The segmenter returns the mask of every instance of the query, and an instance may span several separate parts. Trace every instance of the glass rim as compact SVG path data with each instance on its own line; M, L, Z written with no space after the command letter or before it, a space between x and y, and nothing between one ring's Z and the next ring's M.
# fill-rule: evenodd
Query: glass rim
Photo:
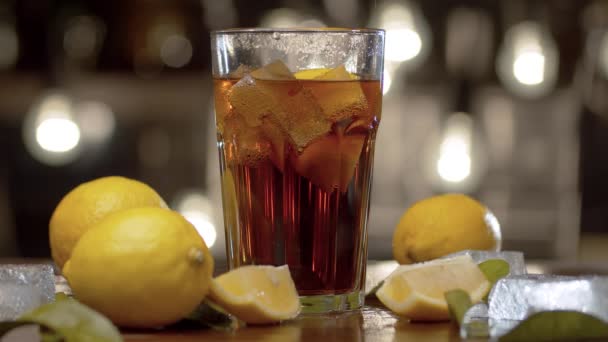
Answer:
M324 33L336 33L360 35L370 35L385 34L385 30L376 28L297 28L246 28L234 28L214 30L209 33L212 35L235 34L271 34L276 32L281 33L313 34Z

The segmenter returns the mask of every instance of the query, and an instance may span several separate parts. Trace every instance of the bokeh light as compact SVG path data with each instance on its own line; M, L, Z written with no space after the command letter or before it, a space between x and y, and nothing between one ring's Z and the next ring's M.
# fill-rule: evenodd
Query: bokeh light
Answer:
M440 177L447 182L456 183L464 181L471 173L471 153L472 131L472 122L468 115L461 113L455 113L450 116L447 121L447 125L443 139L440 144L439 157L437 161L437 172Z
M405 1L398 2L389 2L379 6L372 16L370 26L382 28L386 30L386 34L385 61L394 63L409 62L418 59L423 59L427 52L430 45L430 31L424 18L418 8L412 3Z
M418 32L410 28L398 28L396 29L388 29L386 33L386 44L387 48L386 53L386 58L391 61L396 61L400 62L409 60L415 57L420 53L422 46L422 42Z
M545 58L541 51L525 51L517 55L513 64L513 73L516 79L521 83L527 85L538 85L544 81L545 65Z
M383 76L383 80L382 84L383 88L383 95L385 95L389 92L392 85L392 77L391 72L387 71L389 70L384 70Z
M76 123L70 119L66 118L54 118L50 117L42 120L36 129L36 140L42 149L51 152L68 152L76 147L80 140L80 131Z
M201 4L203 8L203 18L207 27L211 29L219 29L233 27L237 25L238 15L233 0L223 0L219 1L215 0L201 0Z
M99 18L91 16L76 16L69 21L66 27L63 39L63 47L68 57L76 60L94 57L100 49L105 32L105 28L102 22Z
M189 63L193 54L193 48L189 39L180 34L174 34L167 37L163 42L160 48L160 55L164 64L170 67L177 68L181 68Z
M86 102L77 103L74 110L77 123L80 128L83 141L97 144L105 142L113 135L115 128L115 116L111 108L105 103L98 101L84 101Z
M470 175L471 169L471 160L467 144L461 137L456 136L447 137L441 145L441 150L439 159L437 163L437 172L441 178L449 182L461 182Z
M497 74L505 87L514 93L526 97L537 97L552 91L557 80L558 64L558 52L553 40L547 30L536 22L526 21L513 26L506 32L504 41L499 51L496 63Z
M178 195L175 201L174 208L179 212L194 226L205 242L210 249L215 243L217 239L217 232L213 217L213 207L207 196L200 192L195 190L190 190Z
M41 100L33 107L27 115L23 127L23 133L24 141L28 150L34 158L46 164L56 166L67 164L75 159L78 155L80 150L81 134L80 128L74 117L72 100L66 95L57 92L53 92L43 96Z
M133 64L135 73L142 78L153 78L158 76L162 71L164 65L174 68L180 68L186 65L191 61L193 54L193 47L192 43L186 34L185 25L181 18L170 15L158 17L154 23L149 26L145 34L145 38L135 50L133 56Z

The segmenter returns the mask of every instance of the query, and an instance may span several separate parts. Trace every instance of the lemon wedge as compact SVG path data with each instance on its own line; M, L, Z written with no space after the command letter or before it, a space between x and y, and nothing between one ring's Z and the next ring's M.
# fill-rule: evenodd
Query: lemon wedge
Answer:
M440 259L418 264L400 266L387 278L376 294L380 301L392 311L400 315L416 321L441 321L450 319L447 303L444 297L445 292L455 289L462 289L468 293L473 303L479 302L490 288L490 284L470 256L461 256L450 259Z
M209 295L211 300L233 315L249 324L267 324L295 318L301 310L301 304L287 265L277 267L262 265L253 265L238 268L219 276L212 281L211 290Z

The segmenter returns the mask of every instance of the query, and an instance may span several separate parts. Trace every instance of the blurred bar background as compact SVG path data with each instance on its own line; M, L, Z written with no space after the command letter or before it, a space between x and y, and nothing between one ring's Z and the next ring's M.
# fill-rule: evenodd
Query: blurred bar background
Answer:
M375 27L387 29L383 113L378 137L369 238L369 259L391 258L390 247L393 229L403 211L415 201L434 194L453 191L469 193L490 207L502 225L505 249L523 250L528 258L572 261L585 255L579 241L588 241L598 250L604 249L608 227L608 72L608 0L581 1L465 0L434 1L376 0L277 0L83 1L17 0L0 2L0 145L4 151L0 161L0 256L49 257L48 221L60 198L79 183L104 175L120 175L140 179L155 188L171 205L193 222L217 258L225 258L211 89L209 30L233 27Z

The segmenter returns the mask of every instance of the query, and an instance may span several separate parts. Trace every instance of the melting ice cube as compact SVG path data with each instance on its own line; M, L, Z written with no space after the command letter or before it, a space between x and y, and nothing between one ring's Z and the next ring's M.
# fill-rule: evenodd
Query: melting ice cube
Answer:
M588 276L578 277L547 275L522 275L501 279L496 283L489 296L489 318L499 320L523 320L530 314L541 311L558 310L568 310L577 311L593 315L608 322L608 277L596 276Z
M368 104L364 93L359 82L328 82L324 83L317 83L309 88L323 110L327 118L334 122L337 122L357 116L366 116L368 112ZM343 65L342 65L315 78L317 80L340 81L350 81L357 78L355 75L348 73Z
M55 278L52 266L47 264L31 265L5 264L0 267L0 320L15 319L20 315L40 305L53 301L55 294Z
M251 72L251 76L257 79L270 80L281 80L296 79L292 73L286 65L281 61L277 60Z
M300 174L327 191L331 191L336 188L345 191L352 178L361 153L365 138L361 135L344 136L332 135L327 135L315 141L305 148L301 154L297 158L295 165L296 171Z
M456 256L463 255L469 255L476 263L480 263L487 260L492 259L500 259L504 260L508 262L510 267L510 271L509 275L517 275L526 274L526 269L523 252L514 251L503 251L499 252L476 250L466 250L458 252L442 257L445 258L452 258Z
M259 69L244 77L231 88L229 96L230 103L236 112L242 116L249 127L257 127L261 125L264 118L269 118L280 126L290 140L298 149L302 149L312 141L328 133L331 127L331 122L325 118L323 111L310 91L302 86L301 82L296 80L286 66L280 62L275 62L265 67Z
M0 282L0 321L13 320L25 313L32 310L41 305L49 302L45 295L40 289L32 285L28 285L5 282Z

